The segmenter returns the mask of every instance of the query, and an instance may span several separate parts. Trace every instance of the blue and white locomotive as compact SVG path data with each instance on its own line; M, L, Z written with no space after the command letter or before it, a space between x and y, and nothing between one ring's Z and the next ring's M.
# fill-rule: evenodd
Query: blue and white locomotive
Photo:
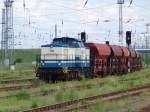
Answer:
M41 48L41 54L37 62L36 76L43 80L49 81L53 81L61 79L62 80L67 80L71 79L80 78L86 71L90 66L90 53L89 49L85 47L83 42L77 39L73 38L65 37L60 37L62 38L57 38L53 39L52 43L47 45L43 45Z

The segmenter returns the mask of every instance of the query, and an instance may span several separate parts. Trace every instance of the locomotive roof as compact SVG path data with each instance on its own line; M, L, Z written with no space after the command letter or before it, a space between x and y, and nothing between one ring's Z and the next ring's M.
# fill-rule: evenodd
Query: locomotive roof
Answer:
M62 37L60 38L56 38L52 40L54 41L50 44L44 45L41 46L44 47L68 47L71 48L69 47L74 48L84 48L85 47L81 40L79 40L75 38L66 37Z
M67 40L71 40L80 42L82 41L75 38L67 37L61 37L59 38L54 38L53 41L56 40L60 40L58 39L62 40L61 39Z

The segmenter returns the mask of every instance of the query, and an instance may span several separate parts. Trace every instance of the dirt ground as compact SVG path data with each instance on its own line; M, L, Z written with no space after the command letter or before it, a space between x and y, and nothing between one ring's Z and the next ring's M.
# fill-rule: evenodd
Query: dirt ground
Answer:
M134 111L132 112L150 112L150 95L148 98L144 100L144 103L143 101L139 104L136 105Z
M129 108L131 109L129 110L131 111L129 111L125 109L123 112L150 112L150 96L146 96L148 95L145 96L141 98L136 98L134 102L133 100L132 106L131 104ZM139 97L140 97L140 96L139 95Z
M137 112L150 112L150 105L148 105L148 106L143 108L139 111Z
M150 90L149 92L141 96L135 96L131 98L133 99L129 98L130 99L128 103L126 103L128 104L120 107L117 108L119 109L115 112L150 112ZM88 109L89 108L78 111L80 112L89 112ZM99 111L94 111L97 112ZM119 99L118 101L120 101ZM109 112L111 112L110 110ZM116 102L117 104L117 101Z

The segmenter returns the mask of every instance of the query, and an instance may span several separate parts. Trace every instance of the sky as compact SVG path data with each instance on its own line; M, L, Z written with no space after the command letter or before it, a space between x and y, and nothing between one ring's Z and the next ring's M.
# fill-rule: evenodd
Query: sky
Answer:
M39 48L41 45L48 44L51 42L55 35L55 23L58 27L58 37L67 36L71 37L78 38L78 33L85 31L88 36L88 41L93 42L103 43L106 41L110 41L111 44L118 44L118 16L118 7L117 0L88 0L87 4L85 5L86 0L14 0L13 7L14 13L14 28L15 44L15 48ZM145 24L150 22L150 10L149 6L150 2L149 0L134 0L130 6L130 0L125 0L125 4L123 6L123 18L124 40L125 45L125 33L127 30L131 30L133 34L133 39L134 44L141 44L141 42L144 42L143 32L146 32L146 28ZM0 0L0 6L1 10L4 7L3 0ZM0 15L2 15L2 11L0 11ZM1 22L1 16L0 19ZM1 31L1 25L0 28Z

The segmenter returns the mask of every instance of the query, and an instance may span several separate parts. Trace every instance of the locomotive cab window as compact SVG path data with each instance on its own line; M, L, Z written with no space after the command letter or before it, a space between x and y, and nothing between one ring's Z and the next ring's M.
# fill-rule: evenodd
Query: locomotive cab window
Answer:
M83 43L82 42L78 40L73 38L63 37L61 38L57 38L53 40L52 44L53 46L64 47L78 48L82 48L85 47Z

